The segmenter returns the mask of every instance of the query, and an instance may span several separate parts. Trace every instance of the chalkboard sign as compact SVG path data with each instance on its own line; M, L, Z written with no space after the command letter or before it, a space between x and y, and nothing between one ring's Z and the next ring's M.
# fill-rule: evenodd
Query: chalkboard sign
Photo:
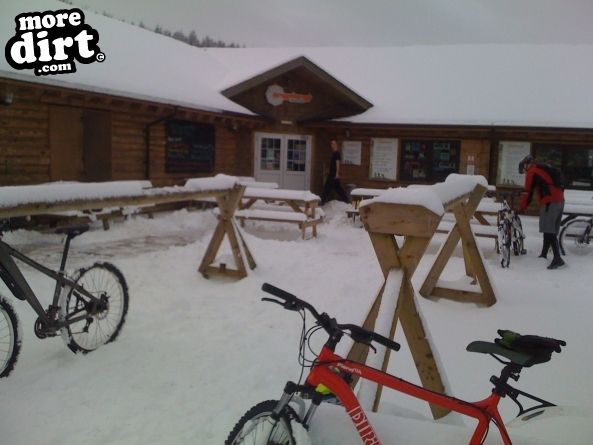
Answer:
M214 169L215 131L214 126L207 124L176 120L169 120L167 124L165 167L168 173L182 172L189 173L211 173Z

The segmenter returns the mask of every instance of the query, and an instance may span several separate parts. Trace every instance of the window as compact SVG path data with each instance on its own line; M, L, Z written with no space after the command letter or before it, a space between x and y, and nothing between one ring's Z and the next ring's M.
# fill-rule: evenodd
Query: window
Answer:
M288 139L287 156L287 171L293 171L304 172L306 169L306 147L307 145L305 140Z
M568 187L578 189L593 189L593 145L586 146L582 145L556 144L533 144L533 152L536 162L541 163L549 163L560 168L563 172L568 182Z
M187 121L175 120L171 120L167 122L165 162L166 172L209 173L214 170L215 132L214 126L207 124Z
M401 179L405 181L418 182L439 182L444 181L449 174L458 172L459 168L459 163L460 143L457 141L432 141L408 140L403 142Z
M260 154L260 170L280 170L281 138L272 138L264 137L261 139Z

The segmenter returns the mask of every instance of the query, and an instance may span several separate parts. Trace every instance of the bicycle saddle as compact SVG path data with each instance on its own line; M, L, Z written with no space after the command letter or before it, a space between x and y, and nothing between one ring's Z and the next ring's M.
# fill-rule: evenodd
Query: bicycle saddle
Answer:
M466 349L467 351L488 354L498 355L506 358L515 364L522 366L528 367L534 364L534 356L512 350L499 345L493 342L479 341L474 341L469 344Z
M500 337L491 342L481 341L475 341L469 344L466 349L471 352L475 352L498 355L506 358L515 364L526 367L549 361L553 352L561 353L561 347L566 345L566 341L534 335L523 335L507 330L498 330Z
M68 237L73 238L80 235L84 233L90 229L89 225L85 224L82 225L77 225L59 228L55 230L56 235L57 234L66 234Z

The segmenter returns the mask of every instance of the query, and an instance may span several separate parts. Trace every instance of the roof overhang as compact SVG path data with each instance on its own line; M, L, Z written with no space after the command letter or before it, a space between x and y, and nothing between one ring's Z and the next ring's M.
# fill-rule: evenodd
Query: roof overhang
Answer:
M301 122L315 120L325 120L348 117L363 113L374 105L372 104L305 57L301 56L242 82L226 89L221 92L224 96L255 113L279 121Z

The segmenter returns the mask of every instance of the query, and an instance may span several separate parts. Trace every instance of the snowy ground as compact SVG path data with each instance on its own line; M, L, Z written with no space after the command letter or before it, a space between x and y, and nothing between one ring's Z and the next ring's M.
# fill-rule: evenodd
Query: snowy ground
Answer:
M299 231L291 225L249 224L245 236L259 266L240 282L204 278L196 272L216 220L208 211L163 215L154 220L139 219L116 225L109 231L90 231L73 242L71 269L102 259L115 263L124 273L130 287L131 303L127 321L119 340L86 356L73 355L58 338L39 341L32 332L34 313L24 302L13 300L23 326L24 339L21 357L13 374L0 382L0 443L13 445L120 444L221 444L240 415L259 400L279 397L286 379L298 379L297 352L301 318L276 306L260 302L260 285L266 281L287 289L344 322L360 323L381 284L380 271L366 232L345 218L342 205L331 203L325 208L328 218L317 239L299 240ZM488 356L465 352L465 346L474 339L492 340L498 327L564 339L569 345L550 362L525 370L517 387L567 407L570 415L542 420L510 431L515 444L558 444L585 445L593 443L593 353L591 348L593 296L591 282L593 257L566 257L568 267L555 271L545 270L546 261L536 258L541 244L534 218L526 218L528 256L512 259L510 270L499 268L491 240L479 240L496 287L498 302L490 309L447 301L417 300L443 367L450 393L467 400L477 400L490 393L489 377L501 368ZM385 444L433 444L456 445L468 442L472 424L451 414L435 424L425 404L384 392L381 413L368 415ZM336 406L323 406L312 426L311 437L314 444L339 445L359 443L347 417ZM5 235L5 239L33 257L57 266L61 247L61 236L19 232ZM417 383L417 375L400 331L395 338L405 346L391 357L391 371ZM418 286L427 273L442 237L433 240L412 281ZM46 303L52 295L52 284L34 272L25 271L35 289ZM446 273L448 278L457 279L463 271L462 259L456 256ZM514 417L514 404L504 399L501 410L506 420ZM501 443L492 429L487 444Z

